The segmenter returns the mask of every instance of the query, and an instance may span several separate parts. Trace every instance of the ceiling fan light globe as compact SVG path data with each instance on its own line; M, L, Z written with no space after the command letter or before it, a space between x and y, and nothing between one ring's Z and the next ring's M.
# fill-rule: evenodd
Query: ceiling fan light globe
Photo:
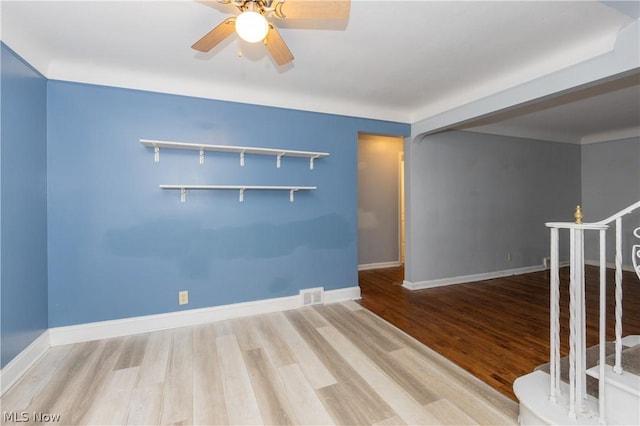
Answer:
M259 42L265 38L269 29L268 24L264 16L259 13L251 11L244 11L236 19L235 24L235 28L238 35L244 40L251 43Z

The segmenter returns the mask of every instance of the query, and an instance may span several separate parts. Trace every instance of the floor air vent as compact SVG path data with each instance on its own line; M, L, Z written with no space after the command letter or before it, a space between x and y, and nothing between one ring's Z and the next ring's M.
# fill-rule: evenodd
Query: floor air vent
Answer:
M314 288L310 289L300 290L301 302L302 306L322 304L324 299L324 287Z

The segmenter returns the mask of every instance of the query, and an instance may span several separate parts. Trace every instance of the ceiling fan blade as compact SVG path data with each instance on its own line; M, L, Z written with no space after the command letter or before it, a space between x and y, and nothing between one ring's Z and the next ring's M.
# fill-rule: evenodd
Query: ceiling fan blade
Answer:
M348 18L350 10L350 0L284 0L276 9L274 17L290 19L344 19Z
M290 62L294 59L294 57L284 41L280 34L274 26L270 24L270 28L264 42L269 52L277 64L281 66Z
M207 52L221 42L232 33L235 31L235 17L233 18L228 18L191 46L193 49L204 52Z

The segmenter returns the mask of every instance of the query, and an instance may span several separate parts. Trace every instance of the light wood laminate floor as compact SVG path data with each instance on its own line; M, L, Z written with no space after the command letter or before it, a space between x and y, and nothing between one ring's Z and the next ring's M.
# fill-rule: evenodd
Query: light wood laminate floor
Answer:
M54 347L15 385L2 398L3 423L8 424L5 413L24 411L31 422L36 420L35 413L60 414L60 424L342 424L348 425L382 424L484 424L516 424L517 404L406 334L354 302L313 307L125 337Z
M401 286L404 276L404 268L388 268L378 270L360 271L359 278L363 306L406 332L432 349L515 401L513 390L514 380L533 371L536 367L549 361L549 270L545 271L415 291L407 290ZM640 281L633 272L623 272L623 336L640 334ZM599 268L587 266L585 270L586 326L586 340L588 347L597 344L599 337ZM561 268L560 312L561 322L561 356L568 356L569 300L569 268ZM614 326L615 301L614 270L607 270L607 340L615 339Z

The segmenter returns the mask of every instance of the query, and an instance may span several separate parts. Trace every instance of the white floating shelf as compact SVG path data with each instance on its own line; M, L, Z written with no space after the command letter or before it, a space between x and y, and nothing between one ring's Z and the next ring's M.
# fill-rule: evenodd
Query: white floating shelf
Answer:
M314 186L267 186L245 185L160 185L160 189L169 189L180 190L180 199L181 203L186 203L186 190L239 190L239 202L244 202L244 192L247 190L284 190L289 191L290 195L289 197L290 202L294 202L294 192L301 190L314 190L318 188Z
M310 169L313 170L315 159L329 156L329 153L324 152L302 151L273 148L246 147L238 146L216 145L190 143L167 141L140 139L141 144L154 148L154 161L159 162L159 154L160 148L179 149L195 150L200 152L200 164L204 164L205 151L211 151L232 153L236 153L240 154L240 165L244 167L244 158L245 154L272 155L276 157L276 167L280 169L281 163L281 158L285 156L292 157L296 157L309 158Z

